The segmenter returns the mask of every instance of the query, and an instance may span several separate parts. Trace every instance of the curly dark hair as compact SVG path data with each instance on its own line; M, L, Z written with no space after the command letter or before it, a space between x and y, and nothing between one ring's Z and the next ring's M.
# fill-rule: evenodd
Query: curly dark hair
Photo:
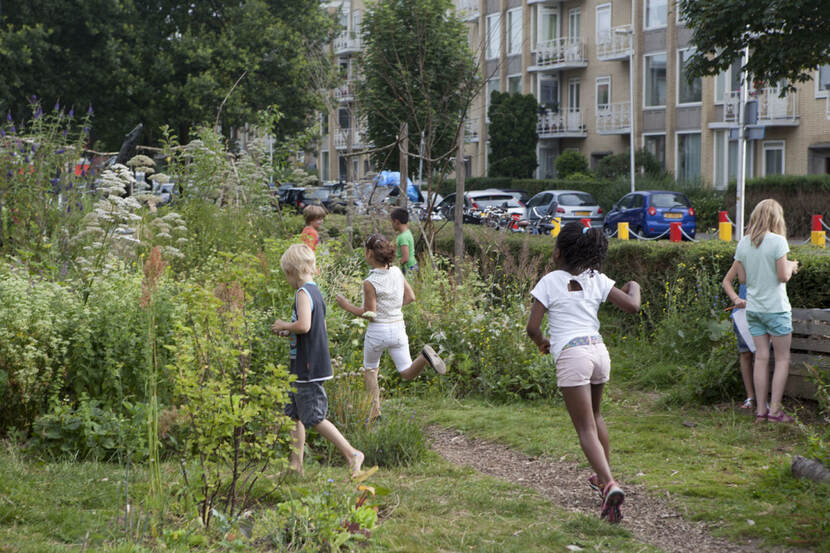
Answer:
M379 262L386 265L390 265L395 258L396 250L396 245L391 242L382 234L372 234L367 240L365 244L365 249L372 251L374 259Z
M577 274L589 269L600 271L608 249L608 241L601 229L586 227L582 222L571 222L562 227L561 231L557 238L556 245L560 252L561 260L565 270Z
M391 219L396 220L402 224L408 224L409 218L409 214L407 210L403 208L397 208L392 211L390 215Z

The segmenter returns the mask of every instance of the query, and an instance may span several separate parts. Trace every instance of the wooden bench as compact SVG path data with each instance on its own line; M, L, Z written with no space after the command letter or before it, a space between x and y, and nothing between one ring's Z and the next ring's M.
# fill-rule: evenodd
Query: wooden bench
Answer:
M793 324L790 369L785 395L808 399L816 399L816 387L805 364L815 367L826 381L830 382L830 309L792 309Z

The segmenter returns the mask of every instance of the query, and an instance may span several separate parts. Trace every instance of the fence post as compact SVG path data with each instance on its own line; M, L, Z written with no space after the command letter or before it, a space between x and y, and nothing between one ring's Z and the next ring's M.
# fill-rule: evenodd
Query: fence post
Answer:
M682 242L681 226L681 222L671 222L670 225L670 241L675 242Z
M723 241L732 242L732 228L731 224L728 220L728 213L725 211L719 211L718 220L718 229L719 239Z
M629 222L618 222L617 233L617 237L621 240L629 240Z
M824 248L826 244L826 234L823 228L822 221L822 215L812 215L812 221L811 244Z
M553 227L550 232L552 237L557 237L561 231L561 218L557 217L556 217L552 219L552 221Z

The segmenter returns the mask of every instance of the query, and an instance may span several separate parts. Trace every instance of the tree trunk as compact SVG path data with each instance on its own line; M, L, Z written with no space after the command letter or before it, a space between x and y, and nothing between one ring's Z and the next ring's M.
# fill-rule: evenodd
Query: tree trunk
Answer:
M408 199L407 195L408 167L408 123L404 122L401 126L400 135L400 160L399 164L400 174L400 179L399 186L400 188L399 201L400 208L407 209L407 203Z
M806 478L818 482L823 482L830 481L830 470L820 462L797 455L793 457L791 468L793 476L797 478Z
M455 168L456 176L456 188L454 222L454 251L456 279L459 284L463 281L462 268L462 263L464 256L463 210L464 206L464 191L465 183L464 160L464 144L463 121L457 134L457 147Z

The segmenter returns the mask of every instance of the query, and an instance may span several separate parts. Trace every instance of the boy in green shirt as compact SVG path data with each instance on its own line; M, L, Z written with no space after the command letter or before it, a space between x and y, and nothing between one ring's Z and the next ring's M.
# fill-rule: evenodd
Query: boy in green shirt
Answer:
M418 268L417 261L415 257L414 237L408 228L409 212L402 208L397 208L391 214L391 223L393 228L397 234L396 243L398 260L404 275L408 272L417 272Z

